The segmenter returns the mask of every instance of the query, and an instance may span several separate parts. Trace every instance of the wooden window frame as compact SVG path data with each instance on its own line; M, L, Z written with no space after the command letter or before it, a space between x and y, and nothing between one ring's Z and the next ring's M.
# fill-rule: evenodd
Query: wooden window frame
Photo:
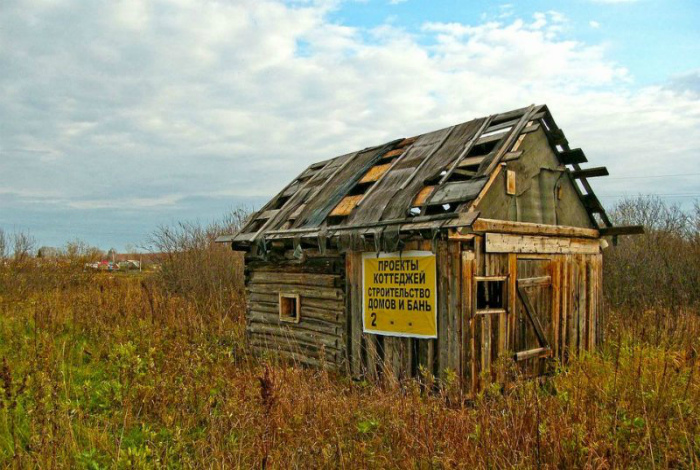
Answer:
M508 275L504 276L474 276L474 298L475 314L480 315L498 314L507 313L508 299ZM503 308L478 308L478 301L479 283L485 283L487 282L496 282L500 283L502 287L502 291L501 295Z
M300 294L279 292L279 318L280 322L289 323L299 323L301 319L301 307ZM285 305L291 305L292 301L296 312L296 316L291 316L288 311L285 313Z

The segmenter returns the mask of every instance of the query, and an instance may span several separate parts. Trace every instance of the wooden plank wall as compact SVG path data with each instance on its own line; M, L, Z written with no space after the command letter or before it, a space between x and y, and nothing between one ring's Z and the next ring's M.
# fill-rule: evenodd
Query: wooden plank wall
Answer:
M347 355L346 338L347 324L345 312L346 303L344 287L345 283L344 263L340 255L336 257L311 259L303 263L295 262L248 262L246 268L246 285L247 303L246 328L251 347L258 353L273 352L281 357L306 365L331 369L342 369ZM279 292L300 294L300 323L281 322L279 318Z
M602 254L553 254L538 256L551 260L548 273L552 279L551 296L542 297L552 304L551 310L552 320L547 330L554 357L564 362L584 351L593 351L602 340ZM511 253L485 253L482 248L483 238L476 236L474 253L464 253L463 258L467 264L463 276L497 276L508 275L507 288L508 314L474 314L475 303L470 293L463 298L463 314L466 322L470 323L471 336L467 351L463 352L471 367L463 367L463 377L466 383L472 382L472 392L484 385L484 381L500 379L494 376L493 363L503 354L512 355L518 330L516 323L517 299L516 281L517 277L517 260L519 255ZM533 371L537 364L529 364L528 368ZM475 290L475 283L470 283L470 288ZM521 255L529 257L534 255Z
M251 344L257 351L274 351L281 356L314 366L324 366L346 371L356 377L400 379L417 376L421 367L443 380L450 369L460 378L465 389L475 391L486 381L503 378L493 376L494 363L499 357L512 354L517 330L515 325L517 261L519 255L512 253L484 253L484 237L475 236L472 249L463 249L462 242L455 240L433 242L427 241L409 242L405 249L435 251L437 259L438 285L438 339L414 339L367 334L362 332L362 252L354 252L297 263L248 262L246 268L246 281L248 301L247 328ZM592 351L602 339L602 254L553 254L541 256L552 260L549 273L552 278L550 335L553 356L565 362L582 351ZM475 314L475 276L500 276L507 275L507 314ZM300 324L280 323L278 312L280 291L301 294L301 320Z
M350 371L356 377L364 376L370 379L374 379L383 377L397 380L418 375L421 367L440 378L445 378L448 370L455 372L460 378L462 362L462 351L463 325L461 288L462 284L461 243L457 241L437 241L436 252L438 279L438 339L403 338L362 333L362 252L350 252L346 254L347 285L346 289L350 322L348 335L350 339L348 348ZM408 242L405 249L433 251L433 244L429 241Z

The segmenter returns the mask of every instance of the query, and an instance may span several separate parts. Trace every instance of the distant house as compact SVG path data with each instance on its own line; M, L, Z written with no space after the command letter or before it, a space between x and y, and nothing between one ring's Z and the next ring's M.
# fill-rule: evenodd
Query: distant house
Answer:
M37 250L37 258L52 259L59 258L60 252L57 248L45 246L43 246Z
M402 138L311 165L250 219L238 234L218 239L246 253L247 331L251 345L258 351L270 351L302 363L344 370L356 376L375 377L385 374L401 377L415 376L422 367L442 377L451 369L467 388L477 389L481 379L493 373L495 361L502 356L514 360L525 372L542 373L553 358L564 362L569 356L594 349L602 337L602 237L638 233L640 227L613 227L591 187L588 179L609 174L605 168L580 168L587 160L582 149L573 149L545 106L534 106L493 115L414 137Z

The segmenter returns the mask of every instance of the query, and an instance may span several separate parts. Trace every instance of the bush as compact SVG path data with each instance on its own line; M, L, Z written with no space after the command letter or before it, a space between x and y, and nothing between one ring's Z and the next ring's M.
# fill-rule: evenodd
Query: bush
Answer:
M700 281L700 206L696 203L693 212L684 212L678 207L653 198L639 198L623 201L610 211L610 216L615 225L644 225L645 235L620 237L618 245L605 249L605 292L607 300L615 308L625 305L628 309L641 310L647 308L664 308L673 311L679 308L692 308L700 303L700 291L697 287Z
M161 226L152 235L150 240L155 250L162 255L161 267L157 277L166 291L183 296L195 303L201 312L208 312L213 309L236 318L241 317L245 310L243 278L243 253L233 252L229 244L215 242L217 236L233 234L240 229L250 214L247 209L239 208L232 211L220 220L204 225L198 222L182 222L172 226Z

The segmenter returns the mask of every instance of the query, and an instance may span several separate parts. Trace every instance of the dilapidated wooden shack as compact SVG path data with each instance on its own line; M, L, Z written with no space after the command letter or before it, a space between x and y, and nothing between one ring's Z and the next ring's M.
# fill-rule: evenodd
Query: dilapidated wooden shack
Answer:
M310 365L327 367L370 378L388 375L399 378L417 375L422 367L440 377L452 370L468 388L476 388L500 356L514 360L526 371L542 372L551 361L594 349L602 339L602 237L638 233L639 227L613 227L591 187L588 178L608 175L606 168L580 168L588 160L581 149L572 149L545 105L534 106L485 117L414 137L399 139L311 165L250 219L238 234L219 239L246 253L247 334L252 348Z

